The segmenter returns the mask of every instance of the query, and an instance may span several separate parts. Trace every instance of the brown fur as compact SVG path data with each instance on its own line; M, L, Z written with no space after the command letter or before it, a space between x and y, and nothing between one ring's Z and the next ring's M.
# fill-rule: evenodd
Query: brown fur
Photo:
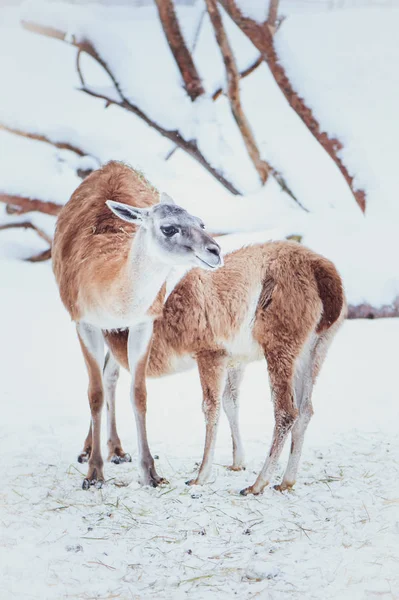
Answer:
M103 332L104 338L107 344L110 348L114 357L120 365L121 365L127 370L129 370L127 345L128 343L129 329L124 329L122 330L104 330Z
M119 369L118 365L108 366L112 373L107 374L107 391L103 386L103 360L100 349L96 356L91 354L92 349L102 344L101 333L98 327L89 326L85 321L86 315L101 315L98 319L105 328L108 322L104 315L111 315L110 321L121 319L127 314L133 298L140 297L140 276L136 282L132 270L132 265L136 267L141 257L134 255L134 263L129 259L137 229L136 225L123 221L114 214L105 201L111 200L139 208L151 207L159 202L159 193L140 173L121 163L112 161L85 179L62 209L58 219L53 245L53 267L62 300L72 319L78 323L78 333L89 376L89 398L92 422L83 450L78 459L81 463L89 461L88 475L83 484L84 489L103 481L103 463L101 455L101 411L104 400L104 393L109 391L111 375L116 383ZM163 480L157 476L146 438L145 416L146 400L145 373L150 345L145 348L145 359L139 361L137 365L131 365L135 383L133 394L141 439L140 445L143 462L147 461L146 481L156 485ZM160 282L158 294L155 287L137 311L136 317L141 317L151 335L150 319L161 316L166 288L164 282ZM114 414L111 414L112 426L108 443L110 460L118 462L131 459L123 451L114 424ZM115 407L113 398L107 396L108 409ZM88 329L90 333L87 340L80 334ZM147 344L145 333L141 332L143 338Z
M122 221L110 211L104 202L109 199L141 208L154 205L159 201L159 194L140 173L119 162L113 161L89 175L76 190L69 201L63 208L58 219L53 245L53 267L62 300L73 320L79 321L82 311L82 305L90 301L92 297L106 291L125 267L133 236L137 229L135 225Z
M317 328L317 334L330 328L333 323L338 319L341 313L344 302L344 293L341 279L336 278L336 269L328 260L319 259L314 267L314 273L319 295L323 305L323 314Z
M149 376L160 376L174 371L178 357L190 355L197 360L203 393L203 408L206 419L206 436L203 460L197 477L188 483L203 484L208 478L215 444L216 431L221 399L228 384L228 369L263 356L267 359L275 416L275 424L271 448L255 484L241 492L259 494L268 483L288 435L292 432L290 459L280 489L289 489L294 483L306 427L312 415L311 392L329 345L346 312L346 306L341 279L332 263L295 242L273 242L241 249L225 257L225 267L215 272L190 271L175 288L165 303L162 318L155 322L152 348L147 371ZM127 367L127 332L112 332L105 336L111 351L120 364ZM239 433L232 430L233 444L239 440ZM237 417L230 413L231 424L236 422Z
M166 281L159 291L153 303L147 313L149 316L155 319L159 318L162 316L166 293Z
M327 260L295 242L272 242L240 249L226 256L224 267L214 272L207 272L197 269L191 270L179 283L168 298L164 306L163 317L154 324L153 344L148 367L148 375L153 378L173 372L172 358L188 354L194 356L203 351L218 351L222 349L222 342L232 338L238 331L250 304L251 296L257 292L258 282L262 282L253 330L254 339L267 351L269 360L273 363L281 363L285 348L290 347L290 363L297 354L311 331L328 328L339 318L344 306L342 282L334 266ZM127 369L127 332L111 332L106 334L107 343L120 364ZM319 291L323 272L328 272L328 288L322 284L322 298ZM333 297L334 288L337 298Z
M101 415L104 399L104 394L102 382L102 374L96 362L86 347L79 334L78 335L79 340L89 376L89 387L88 392L89 402L94 428L90 426L90 430L85 442L84 451L81 456L86 452L90 458L89 470L87 476L88 480L104 481L103 468L103 461L100 449L100 440L89 439L89 436L93 431L97 433L100 429Z
M202 483L202 478L207 479L211 467L212 459L216 438L216 431L220 408L220 398L223 393L226 377L226 362L227 358L225 350L216 352L200 352L197 357L198 367L203 394L203 412L205 416L206 426L206 435L203 461L197 477L187 483L192 484Z

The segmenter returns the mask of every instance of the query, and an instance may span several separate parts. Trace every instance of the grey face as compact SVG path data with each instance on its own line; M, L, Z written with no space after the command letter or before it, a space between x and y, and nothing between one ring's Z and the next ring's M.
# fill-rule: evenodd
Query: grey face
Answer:
M141 209L128 205L108 200L107 205L116 215L124 220L140 224L146 231L150 238L153 253L163 262L172 265L197 266L207 269L216 269L222 265L221 248L205 231L205 227L201 219L192 215L182 208L176 205L168 195L162 194L160 203L149 209Z

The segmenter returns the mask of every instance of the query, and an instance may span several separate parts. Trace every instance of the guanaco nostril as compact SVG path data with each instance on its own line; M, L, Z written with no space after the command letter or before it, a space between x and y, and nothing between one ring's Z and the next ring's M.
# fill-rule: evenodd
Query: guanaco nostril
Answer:
M215 245L216 246L211 246L207 247L207 251L214 255L218 257L220 256L220 249L219 247Z

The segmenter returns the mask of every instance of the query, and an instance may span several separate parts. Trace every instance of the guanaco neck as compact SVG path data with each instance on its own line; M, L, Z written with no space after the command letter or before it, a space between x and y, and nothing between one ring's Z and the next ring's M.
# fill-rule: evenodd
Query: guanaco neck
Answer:
M123 287L125 282L129 282L126 287L126 307L128 312L137 316L144 315L151 306L160 290L173 268L173 266L162 261L162 257L155 251L148 230L140 227L134 237L129 253L126 265L121 274L120 282Z
M154 249L150 235L144 228L140 228L134 236L127 257L114 273L110 273L107 285L99 279L96 286L91 289L89 295L83 298L81 316L80 320L103 329L119 329L133 326L153 317L150 310L173 267L162 261L162 257ZM111 262L108 269L116 268Z

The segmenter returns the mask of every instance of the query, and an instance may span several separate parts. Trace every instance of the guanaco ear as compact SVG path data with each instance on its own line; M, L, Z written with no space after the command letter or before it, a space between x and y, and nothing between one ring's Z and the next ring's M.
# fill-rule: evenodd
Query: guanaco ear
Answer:
M163 191L160 195L160 202L161 204L165 204L174 205L175 203L173 199L167 194L164 192Z
M107 200L106 203L109 209L117 216L121 219L131 223L141 224L145 221L149 214L149 211L146 209L139 208L129 205L111 200Z

